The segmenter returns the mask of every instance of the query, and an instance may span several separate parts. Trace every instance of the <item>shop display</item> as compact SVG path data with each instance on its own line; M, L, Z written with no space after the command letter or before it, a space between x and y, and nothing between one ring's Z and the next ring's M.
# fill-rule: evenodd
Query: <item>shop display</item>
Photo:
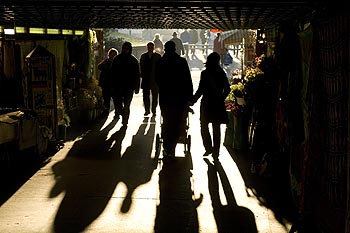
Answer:
M27 93L26 100L25 100L27 108L34 110L36 112L39 124L44 125L52 131L52 135L56 135L57 129L57 102L55 68L55 56L43 47L39 45L32 50L26 57L25 63L26 67L25 92Z

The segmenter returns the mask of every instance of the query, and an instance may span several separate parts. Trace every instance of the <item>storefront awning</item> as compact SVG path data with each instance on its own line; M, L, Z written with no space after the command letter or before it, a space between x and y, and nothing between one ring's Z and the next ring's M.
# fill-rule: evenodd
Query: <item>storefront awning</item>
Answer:
M256 34L257 34L256 30L244 29L245 30L238 29L234 29L236 30L233 30L221 32L220 36L221 40L223 40L225 45L227 45L241 43L243 42L243 41L243 37L245 41L244 42L245 44L250 44L255 43L256 39Z

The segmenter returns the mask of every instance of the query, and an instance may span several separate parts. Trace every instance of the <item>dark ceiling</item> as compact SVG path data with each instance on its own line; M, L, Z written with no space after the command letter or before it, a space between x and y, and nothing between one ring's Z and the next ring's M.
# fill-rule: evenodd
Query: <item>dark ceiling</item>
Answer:
M214 28L223 30L240 29L257 29L267 27L288 19L308 20L316 11L324 7L320 2L303 0L286 1L280 0L275 1L271 0L253 1L206 0L202 1L196 0L83 0L79 1L75 0L39 0L35 1L25 0L1 0L0 11L0 26L13 25L27 27L36 27L66 29L109 28L124 28L137 29L152 28L156 29L197 28Z

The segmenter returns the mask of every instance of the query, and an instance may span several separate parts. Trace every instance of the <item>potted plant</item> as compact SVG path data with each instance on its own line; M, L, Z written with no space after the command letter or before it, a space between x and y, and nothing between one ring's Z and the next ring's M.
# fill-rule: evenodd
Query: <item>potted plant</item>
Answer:
M91 91L91 90L85 88L81 88L79 89L78 98L78 104L80 109L83 110L91 110L95 108L97 103L97 99L96 98Z
M69 116L66 111L64 104L63 105L62 100L58 105L58 116L58 136L57 134L58 139L62 140L66 140L66 128L70 126L70 121L71 121Z
M95 115L97 104L97 99L92 90L84 88L80 88L78 92L78 104L80 111L81 116L83 121L90 121L95 119L96 113Z
M92 93L95 98L96 102L95 109L97 113L98 114L102 113L102 112L104 109L103 103L102 90L100 86L98 84L98 79L94 78L89 79L88 83L87 84L87 89Z
M240 105L236 102L235 102L228 100L225 102L226 109L229 113L229 123L226 128L224 143L225 146L230 146L234 148L235 149L245 149L247 144L247 138L248 127L246 114L245 110L245 106L241 105Z

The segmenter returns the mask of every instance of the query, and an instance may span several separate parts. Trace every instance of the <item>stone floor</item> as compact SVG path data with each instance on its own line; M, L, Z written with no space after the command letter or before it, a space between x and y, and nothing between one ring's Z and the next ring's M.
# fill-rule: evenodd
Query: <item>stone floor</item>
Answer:
M188 134L191 138L190 153L184 154L184 145L178 143L175 160L171 161L163 161L157 158L155 151L157 144L154 139L160 132L160 113L155 118L143 117L142 92L134 96L128 127L122 127L121 122L113 121L113 112L105 119L99 119L84 130L74 131L72 126L68 131L68 138L63 147L41 166L27 172L28 178L16 181L19 185L10 191L3 186L6 191L0 209L0 233L47 233L51 232L68 233L86 232L103 233L117 232L148 233L188 232L219 233L233 232L244 233L256 232L263 233L288 233L294 215L293 204L289 190L287 171L280 171L280 175L262 176L250 173L250 162L248 153L239 153L228 147L222 146L218 163L209 158L203 159L204 150L201 139L199 124L199 102L193 106L194 114L190 114ZM198 84L202 63L198 61L188 62L197 66L191 69L195 90ZM226 126L222 125L222 141L224 141Z

